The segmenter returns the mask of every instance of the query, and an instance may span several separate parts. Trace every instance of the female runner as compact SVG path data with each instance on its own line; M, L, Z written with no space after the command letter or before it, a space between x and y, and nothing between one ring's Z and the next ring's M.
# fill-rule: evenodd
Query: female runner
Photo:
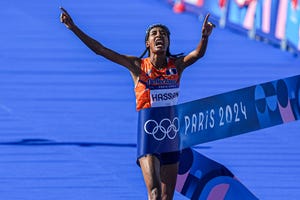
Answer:
M146 49L141 57L130 56L120 54L104 46L100 43L87 35L81 29L76 26L71 17L65 9L61 8L62 12L60 18L61 22L69 29L89 48L98 55L127 68L131 74L135 86L136 102L136 106L137 110L151 107L168 106L177 104L178 91L181 75L185 68L191 65L205 55L208 39L214 27L212 23L208 22L209 14L207 14L202 27L202 37L195 49L185 56L175 56L171 55L169 50L170 40L170 33L167 27L161 24L157 24L150 26L146 32L145 43ZM173 199L176 182L180 152L172 152L168 153L145 155L137 159L141 168L145 183L147 188L149 200L169 200ZM148 58L143 57L148 51Z

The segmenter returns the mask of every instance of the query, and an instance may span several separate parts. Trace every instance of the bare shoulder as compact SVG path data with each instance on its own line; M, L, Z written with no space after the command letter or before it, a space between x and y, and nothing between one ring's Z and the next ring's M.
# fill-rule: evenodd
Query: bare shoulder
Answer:
M185 67L184 66L184 56L179 56L181 57L173 58L174 60L174 65L175 65L178 72L180 75L182 73Z
M125 67L129 70L133 81L135 86L137 85L139 78L139 77L141 73L141 58L140 58L133 56L125 56L126 58L129 62L130 63L126 66Z
M136 76L140 76L139 75L141 71L141 58L135 56L131 56L127 55L125 56L129 61L128 66L126 66L131 73Z

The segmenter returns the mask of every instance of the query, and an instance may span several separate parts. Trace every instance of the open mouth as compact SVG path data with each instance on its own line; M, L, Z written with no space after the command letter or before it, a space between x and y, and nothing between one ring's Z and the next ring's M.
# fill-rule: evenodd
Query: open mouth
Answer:
M164 46L164 41L161 39L157 39L155 42L155 46L157 47L161 47Z

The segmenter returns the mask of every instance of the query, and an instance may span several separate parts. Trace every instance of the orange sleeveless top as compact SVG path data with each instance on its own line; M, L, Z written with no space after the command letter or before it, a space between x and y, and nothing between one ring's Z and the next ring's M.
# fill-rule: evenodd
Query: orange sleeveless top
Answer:
M136 109L139 110L146 108L167 106L176 105L178 101L179 92L179 88L180 78L173 59L168 59L167 67L159 70L154 67L151 63L150 58L146 58L141 60L141 74L139 75L139 79L137 85L135 86L136 104Z

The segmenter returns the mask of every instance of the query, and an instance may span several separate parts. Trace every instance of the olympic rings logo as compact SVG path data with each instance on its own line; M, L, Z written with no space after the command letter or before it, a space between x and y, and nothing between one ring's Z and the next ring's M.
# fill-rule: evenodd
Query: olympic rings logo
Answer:
M171 140L175 138L180 128L180 124L179 119L180 118L176 117L171 121L170 119L166 118L162 119L159 124L157 121L151 119L146 121L144 125L144 130L147 134L151 135L158 141L164 140L167 136Z

